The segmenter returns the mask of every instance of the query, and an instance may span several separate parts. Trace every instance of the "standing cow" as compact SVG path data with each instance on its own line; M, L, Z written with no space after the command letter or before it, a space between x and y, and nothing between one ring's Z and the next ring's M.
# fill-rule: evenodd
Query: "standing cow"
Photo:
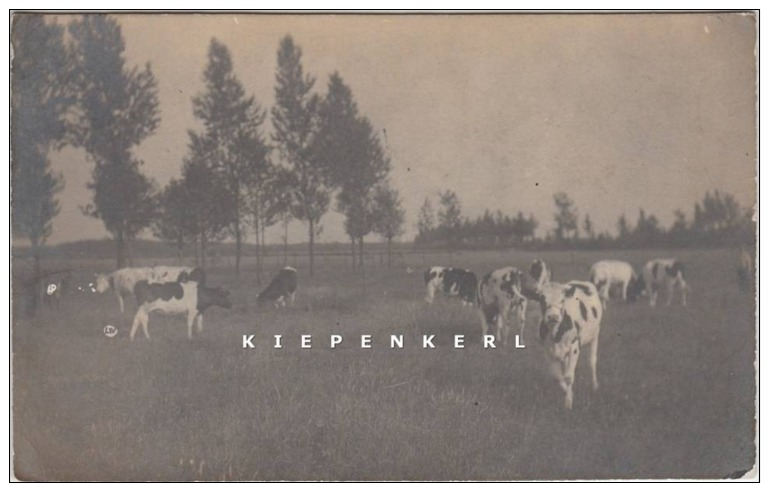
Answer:
M257 299L259 303L264 303L268 302L272 303L277 307L281 306L286 307L286 301L290 299L291 306L293 306L298 282L298 277L297 270L292 267L288 266L281 269L275 276L268 286L259 294Z
M610 297L611 289L615 286L621 287L622 291L622 299L634 301L636 297L636 290L628 290L634 288L638 277L632 266L627 262L615 260L603 260L593 264L590 269L590 281L598 288L604 309Z
M666 305L671 305L674 294L674 290L677 289L681 292L682 301L682 305L686 306L686 296L689 289L688 285L684 278L684 267L681 262L673 258L669 259L657 259L647 262L643 269L641 274L644 284L651 306L656 306L657 297L661 287L667 292L668 296Z
M469 306L473 305L476 299L476 292L478 283L476 275L472 271L459 268L447 268L436 266L430 268L424 272L424 279L426 286L427 294L425 299L428 304L433 304L436 292L441 292L450 297L459 297L463 305Z
M527 304L528 299L537 298L540 287L534 279L528 274L515 267L504 267L493 271L484 276L478 285L477 294L477 302L482 325L482 335L484 340L490 329L494 328L496 340L501 340L503 345L507 344L509 338L510 324L510 313L515 308L519 320L520 338L523 337Z
M603 310L602 302L595 285L590 282L571 281L565 284L549 283L542 288L540 298L542 317L539 327L539 333L550 367L551 373L555 376L565 393L565 407L571 410L573 402L573 386L576 366L582 346L589 345L589 360L592 377L592 384L594 391L599 387L596 373L598 342Z
M179 282L153 283L143 280L136 283L134 290L139 307L134 319L130 334L130 340L133 341L137 329L141 325L146 338L149 339L148 326L149 314L156 311L169 314L183 314L187 316L188 326L188 338L192 339L192 327L195 322L197 333L202 332L203 321L202 314L208 308L215 305L230 309L229 291L219 288L211 288L195 281Z
M96 283L88 286L92 291L101 294L110 289L114 290L119 301L120 311L124 314L124 298L134 295L134 287L140 281L147 281L153 283L160 283L190 280L195 280L205 283L205 275L201 268L158 266L156 267L131 267L119 269L108 274L96 274Z

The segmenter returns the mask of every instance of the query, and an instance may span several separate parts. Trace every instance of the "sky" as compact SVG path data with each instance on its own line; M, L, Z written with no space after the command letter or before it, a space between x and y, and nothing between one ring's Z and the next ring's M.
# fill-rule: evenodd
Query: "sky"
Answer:
M537 15L361 15L153 14L149 15L116 15L125 37L125 56L128 67L150 64L159 83L161 126L134 151L160 187L179 174L187 149L188 129L201 129L192 113L191 98L203 91L202 75L211 38L216 38L230 49L236 74L249 94L267 109L273 106L277 50L281 38L290 33L303 52L304 71L316 77L315 92L325 94L329 76L337 70L352 91L361 113L373 123L392 161L391 183L400 192L406 212L406 240L413 239L418 211L427 196L437 208L439 192L452 188L459 196L463 214L475 218L485 210L532 213L540 222L539 237L554 227L553 193L565 191L574 201L581 218L589 214L598 232L616 233L616 220L623 212L634 222L641 207L669 227L678 208L691 217L693 205L710 189L733 194L744 207L756 202L756 29L753 17L735 14ZM49 243L108 237L101 223L80 213L92 196L85 186L93 169L82 150L66 148L52 156L52 167L63 174L67 186L59 196L61 206ZM341 216L331 210L322 220L321 242L346 241ZM306 226L294 220L290 225L289 242L305 242ZM278 242L283 231L276 227L268 231L268 242Z

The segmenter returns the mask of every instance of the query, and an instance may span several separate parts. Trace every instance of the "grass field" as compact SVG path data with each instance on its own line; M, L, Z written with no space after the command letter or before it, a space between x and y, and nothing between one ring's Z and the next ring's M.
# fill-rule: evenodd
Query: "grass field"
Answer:
M695 478L722 478L751 469L755 458L755 309L752 295L739 291L736 279L736 250L684 251L570 252L467 252L407 261L416 269L369 267L363 277L331 264L322 265L312 280L300 266L300 286L295 307L280 311L256 307L256 277L249 268L239 277L225 268L208 270L211 284L223 284L233 292L231 311L215 307L206 313L203 334L189 342L183 318L153 315L148 326L152 339L127 340L136 303L130 301L121 316L114 295L73 295L32 318L13 318L13 427L16 476L21 479L92 480L350 479ZM482 350L478 314L453 300L439 299L433 307L425 306L421 269L430 264L461 266L482 273L508 264L525 267L538 255L552 266L555 280L585 279L590 263L603 258L621 258L636 264L660 256L676 256L686 264L690 306L650 307L645 300L630 306L615 300L605 314L600 335L597 392L592 392L586 358L578 364L573 411L563 409L563 393L544 370L544 357L537 341L538 310L530 304L523 349ZM404 334L405 349L389 349L389 334ZM421 334L435 334L436 349L421 349ZM452 349L453 334L466 334L466 350ZM255 334L255 349L241 349L242 335ZM333 350L328 347L330 334L342 334L345 342ZM312 334L313 349L300 349L300 334ZM360 335L372 334L372 349L360 349ZM110 323L119 329L116 338L105 337L102 328ZM272 335L283 334L283 350L272 349ZM95 262L79 261L81 267L109 269Z

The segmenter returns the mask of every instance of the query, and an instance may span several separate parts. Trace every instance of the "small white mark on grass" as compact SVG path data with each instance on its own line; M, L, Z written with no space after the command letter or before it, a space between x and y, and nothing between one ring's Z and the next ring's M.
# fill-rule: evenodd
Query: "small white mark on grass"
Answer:
M234 15L233 19L236 24L240 24L239 23L236 17Z

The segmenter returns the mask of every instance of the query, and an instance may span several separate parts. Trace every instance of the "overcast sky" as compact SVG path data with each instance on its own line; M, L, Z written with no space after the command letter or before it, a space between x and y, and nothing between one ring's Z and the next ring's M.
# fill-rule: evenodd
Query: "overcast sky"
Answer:
M634 223L640 207L657 216L667 228L673 221L673 210L681 208L690 216L693 204L709 189L732 193L744 207L755 204L756 118L755 23L751 17L736 15L510 15L440 16L156 15L117 15L125 36L127 65L150 63L158 81L162 121L158 131L136 150L147 173L162 186L178 174L187 148L187 129L198 127L192 113L191 97L203 91L202 74L210 41L214 37L229 46L238 78L265 108L273 106L277 48L282 37L290 33L302 49L304 70L317 77L316 92L325 93L328 76L336 70L351 88L360 110L377 127L393 163L392 181L402 196L407 213L406 241L413 238L418 209L427 196L437 208L437 192L451 188L459 194L464 215L477 216L485 209L532 213L540 220L539 236L553 228L553 192L566 191L575 202L581 217L589 213L598 231L616 232L616 220L624 211ZM100 221L84 217L79 208L91 200L86 185L92 167L81 150L66 149L54 157L53 166L65 174L66 188L60 195L61 213L55 220L51 243L108 236ZM331 212L323 218L322 241L346 241L340 215ZM294 221L289 242L306 241L305 225ZM278 228L267 236L277 242Z

